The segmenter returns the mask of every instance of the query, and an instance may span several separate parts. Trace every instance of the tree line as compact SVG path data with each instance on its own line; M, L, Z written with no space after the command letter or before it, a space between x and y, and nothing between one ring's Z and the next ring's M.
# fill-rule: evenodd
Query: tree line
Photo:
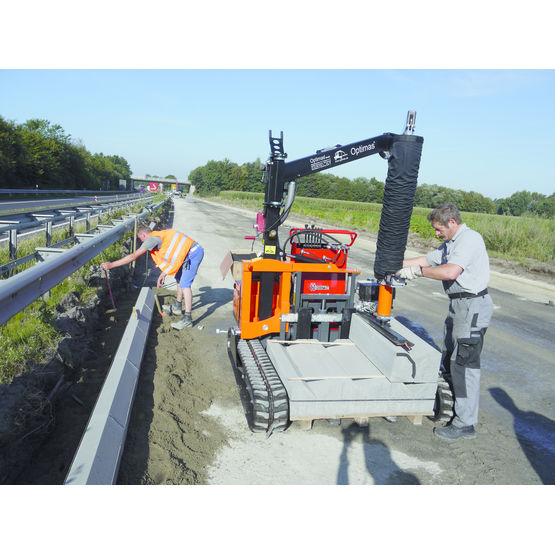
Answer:
M552 218L555 214L555 192L548 197L542 194L525 191L520 191L505 199L492 199L474 191L469 192L425 183L417 186L415 193L415 205L426 208L434 208L448 202L455 203L461 211L519 216L534 215L545 218ZM260 160L239 165L226 158L222 161L210 160L206 165L195 168L189 175L189 179L199 196L211 196L225 190L232 190L252 192L264 192L264 184L260 167ZM382 203L385 183L373 178L360 177L353 179L339 177L329 173L317 173L297 179L297 195L306 197Z
M71 136L65 132L61 126L44 119L31 119L22 124L17 124L0 116L0 188L32 188L57 189L86 189L90 190L119 189L119 179L125 179L129 183L131 172L128 162L122 157L117 155L91 154L80 141L73 140Z

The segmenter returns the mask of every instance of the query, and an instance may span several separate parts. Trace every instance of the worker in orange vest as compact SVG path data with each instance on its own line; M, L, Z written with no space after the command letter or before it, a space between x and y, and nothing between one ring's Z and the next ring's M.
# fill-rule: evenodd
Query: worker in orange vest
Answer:
M192 292L191 287L205 252L201 245L183 233L173 229L154 231L145 226L140 226L137 231L137 237L142 241L142 245L132 253L116 261L102 263L101 267L105 270L129 264L147 252L149 252L156 265L162 271L157 281L157 287L163 285L167 275L174 276L177 283L177 290L176 301L171 305L163 305L163 309L171 314L183 315L181 320L171 324L174 329L181 329L192 326ZM184 312L182 308L182 300L184 304Z

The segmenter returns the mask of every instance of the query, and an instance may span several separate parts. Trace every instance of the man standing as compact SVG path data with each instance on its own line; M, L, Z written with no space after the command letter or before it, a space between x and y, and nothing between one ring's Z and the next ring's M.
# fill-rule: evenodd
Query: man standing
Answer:
M174 229L167 229L159 231L153 231L145 226L140 226L137 231L137 236L142 242L142 246L130 254L116 261L102 263L101 267L105 270L124 265L132 262L149 251L156 265L161 271L157 281L157 287L163 286L166 275L175 276L177 284L176 302L171 305L164 305L163 308L171 314L182 315L182 299L185 306L183 317L180 321L170 324L175 330L193 326L191 317L192 305L192 293L191 286L204 256L204 251L202 246L186 235Z
M429 212L428 219L435 230L436 236L444 241L436 250L424 256L403 260L403 268L395 275L405 279L413 279L421 276L442 281L444 289L450 300L448 314L445 321L442 360L447 376L451 378L455 397L454 418L448 426L434 429L434 434L442 439L453 440L461 438L474 439L478 415L480 387L480 356L483 345L483 340L493 312L493 303L487 288L489 280L489 260L482 236L465 225L455 204L446 204Z

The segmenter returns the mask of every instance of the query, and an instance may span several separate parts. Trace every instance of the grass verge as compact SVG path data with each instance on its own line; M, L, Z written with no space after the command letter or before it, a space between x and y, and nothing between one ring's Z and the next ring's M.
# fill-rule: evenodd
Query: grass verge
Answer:
M92 287L87 284L86 276L92 266L98 266L102 261L112 258L120 258L121 243L133 233L129 232L121 239L50 290L49 299L38 299L0 326L0 385L8 383L16 376L29 368L30 363L43 361L60 340L61 336L56 327L53 320L53 314L58 304L69 292L73 292L83 305L98 292L98 288Z
M526 264L537 262L552 262L555 258L555 220L536 217L519 217L462 212L464 223L482 235L490 255L496 258L517 261ZM336 200L297 197L293 208L295 215L320 218L336 225L377 233L379 229L382 205L378 204ZM264 197L263 193L251 193L231 191L224 191L218 196L207 199L254 210L262 210ZM414 207L411 219L410 230L425 240L435 240L435 234L427 219L428 208Z

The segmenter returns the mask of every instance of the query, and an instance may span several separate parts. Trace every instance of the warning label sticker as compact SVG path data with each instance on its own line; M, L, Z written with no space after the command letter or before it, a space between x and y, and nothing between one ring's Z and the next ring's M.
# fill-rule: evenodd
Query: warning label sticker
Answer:
M317 156L310 159L311 170L316 170L331 166L331 157L326 154L325 155Z

